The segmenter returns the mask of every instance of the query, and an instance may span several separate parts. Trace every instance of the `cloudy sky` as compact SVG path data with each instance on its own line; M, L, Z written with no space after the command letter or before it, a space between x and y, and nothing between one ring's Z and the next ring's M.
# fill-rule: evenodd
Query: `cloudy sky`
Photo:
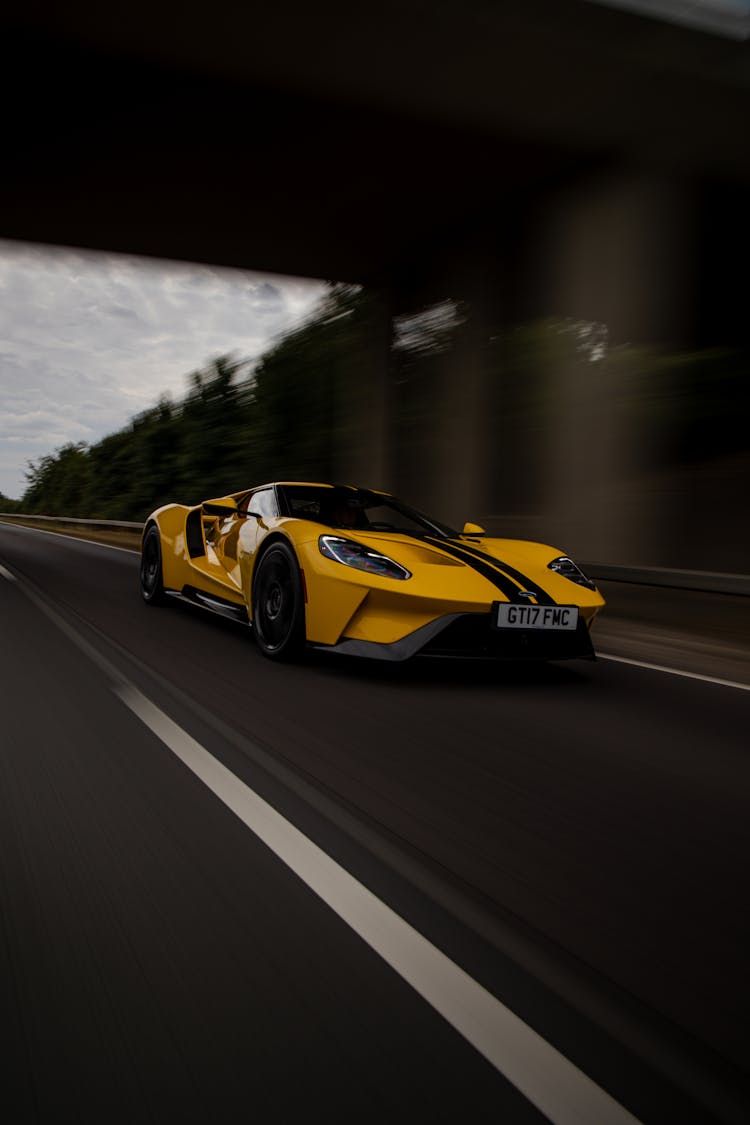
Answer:
M94 442L125 425L131 417L157 401L166 392L179 400L187 389L187 376L215 356L231 351L248 360L259 356L270 341L308 315L323 291L322 283L202 266L0 242L0 493L19 499L26 487L26 464L70 441Z

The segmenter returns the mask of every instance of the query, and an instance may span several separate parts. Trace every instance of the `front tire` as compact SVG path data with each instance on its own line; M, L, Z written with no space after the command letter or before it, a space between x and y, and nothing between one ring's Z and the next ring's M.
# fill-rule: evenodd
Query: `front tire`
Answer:
M278 541L268 548L262 556L258 564L252 587L253 627L258 645L265 656L278 660L291 660L299 655L305 643L304 602L301 576L295 555L286 543Z
M140 585L142 597L147 604L154 605L164 604L166 598L163 582L160 535L157 526L153 525L146 532L142 546L140 569Z

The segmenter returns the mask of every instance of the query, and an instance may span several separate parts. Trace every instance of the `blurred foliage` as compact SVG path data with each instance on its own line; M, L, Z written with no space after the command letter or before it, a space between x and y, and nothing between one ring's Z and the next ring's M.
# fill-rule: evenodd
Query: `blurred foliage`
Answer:
M41 508L37 506L41 501L54 514L77 514L87 490L90 477L89 456L85 443L69 443L59 448L56 453L43 456L37 463L30 463L26 476L29 486L23 498L24 510L30 512L41 512Z
M0 510L106 519L141 520L157 505L169 502L192 504L274 478L334 480L340 450L359 437L363 422L354 409L356 380L368 377L364 357L374 346L375 296L357 287L331 284L319 307L306 322L273 344L254 366L233 355L219 356L189 377L189 391L180 403L164 398L119 431L90 446L72 442L28 465L28 488L20 502L0 497ZM679 466L747 448L748 384L746 357L720 349L673 355L631 346L610 349L605 325L557 319L514 326L503 325L481 342L486 388L486 424L491 435L493 479L511 489L519 512L535 504L544 490L562 398L581 404L581 444L597 431L602 442L615 411L623 418L643 466ZM475 328L468 305L447 300L393 321L391 352L393 425L397 477L414 481L429 472L435 436L443 426L440 389L452 377Z
M750 415L750 383L745 359L740 353L716 348L698 352L645 357L632 373L630 383L630 409L638 415L643 426L648 428L651 446L656 460L663 465L688 464L748 448L748 419Z
M21 501L10 499L1 492L0 493L0 512L10 514L22 511L21 505Z
M335 445L338 424L337 405L359 338L364 337L368 298L364 292L352 286L331 286L316 315L300 328L286 335L261 358L254 375L254 430L256 441L253 460L243 479L250 483L276 479L329 480L334 474Z
M327 479L332 475L336 392L347 375L348 359L359 335L365 336L368 296L353 286L331 285L318 310L307 322L271 346L252 371L248 362L231 355L220 356L189 376L190 390L180 403L164 399L132 420L125 428L92 445L68 444L30 464L26 475L29 485L16 509L31 514L50 514L102 519L141 520L159 504L170 502L196 503L210 496L219 496L278 476Z

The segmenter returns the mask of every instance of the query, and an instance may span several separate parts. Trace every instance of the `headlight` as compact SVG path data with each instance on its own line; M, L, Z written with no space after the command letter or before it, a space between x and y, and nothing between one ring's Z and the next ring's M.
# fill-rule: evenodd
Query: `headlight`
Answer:
M351 567L382 577L403 580L411 578L411 573L395 561L364 546L357 542L333 535L321 535L318 542L320 551L325 557Z
M573 560L566 556L561 556L548 564L548 568L576 583L589 589L595 590L596 586L595 582L586 576Z

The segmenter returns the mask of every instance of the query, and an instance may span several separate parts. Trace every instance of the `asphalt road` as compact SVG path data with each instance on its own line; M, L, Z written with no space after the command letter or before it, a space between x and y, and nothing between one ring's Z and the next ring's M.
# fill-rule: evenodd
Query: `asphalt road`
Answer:
M674 666L687 671L740 682L750 686L750 597L610 581L598 583L607 602L607 610L598 619L595 626L597 643L601 650L646 662Z
M0 948L5 1071L22 1107L16 1121L384 1121L540 1121L544 1095L527 1097L357 935L193 775L125 704L113 686L126 681L477 982L642 1122L748 1121L748 868L750 852L750 692L608 662L532 667L424 662L393 668L316 656L297 666L278 667L259 656L249 631L188 607L146 608L137 594L137 558L124 551L6 525L0 530L0 891L3 909Z

